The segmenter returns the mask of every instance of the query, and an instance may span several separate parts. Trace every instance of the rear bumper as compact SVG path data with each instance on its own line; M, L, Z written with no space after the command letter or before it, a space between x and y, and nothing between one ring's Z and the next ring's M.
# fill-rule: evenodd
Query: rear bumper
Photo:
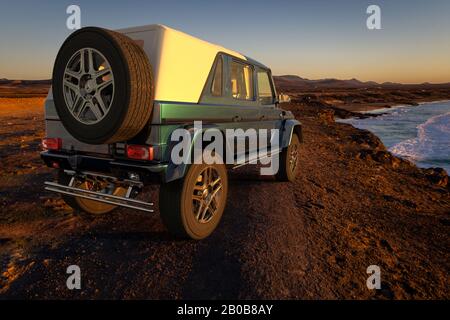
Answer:
M148 179L154 180L155 179L160 180L167 167L167 164L159 163L150 163L135 161L121 160L105 157L98 157L90 155L70 154L49 151L41 152L41 157L48 167L77 171L93 171L113 174L119 178L126 178L130 172L139 174Z
M138 183L128 180L129 185L127 185L127 192L125 196L115 196L115 195L102 192L88 190L75 187L72 185L73 177L68 186L54 182L45 182L45 190L54 192L83 199L87 199L112 205L148 212L153 212L153 203L146 202L134 199L131 198L134 185L138 185L139 190L142 186ZM113 180L114 181L118 181L113 177L104 177L104 178ZM74 171L71 175L75 175Z

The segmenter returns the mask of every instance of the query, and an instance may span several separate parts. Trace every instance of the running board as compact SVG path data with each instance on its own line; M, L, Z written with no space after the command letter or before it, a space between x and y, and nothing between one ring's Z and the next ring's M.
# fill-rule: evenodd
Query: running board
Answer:
M249 159L247 161L247 155L236 160L237 165L236 163L232 168L233 170L249 164L256 164L258 160L265 159L276 155L281 153L281 151L279 148L274 150L265 153L265 154L260 156L257 151L255 156L248 156ZM241 159L244 158L243 160Z
M128 208L148 212L155 212L151 207L153 207L153 203L144 202L126 197L123 197L96 192L88 190L63 185L53 182L45 182L45 190L81 198L100 202L109 204ZM127 195L131 194L127 191Z

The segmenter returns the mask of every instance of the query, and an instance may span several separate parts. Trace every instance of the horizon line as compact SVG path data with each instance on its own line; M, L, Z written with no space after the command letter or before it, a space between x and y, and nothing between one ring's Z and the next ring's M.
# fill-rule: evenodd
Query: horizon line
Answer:
M379 82L372 80L361 80L357 78L343 79L331 77L328 77L316 79L305 78L299 75L293 74L283 74L279 75L273 75L273 77L297 77L304 80L309 81L335 80L338 81L358 81L362 83L372 83L381 85L386 84L412 85L424 85L428 84L433 85L441 85L450 84L450 80L446 82L427 82L429 81L421 82L412 82L408 83L404 82L397 82L389 81ZM51 78L45 79L40 78L38 79L18 79L0 78L0 81L43 81L41 82L47 81L51 81Z

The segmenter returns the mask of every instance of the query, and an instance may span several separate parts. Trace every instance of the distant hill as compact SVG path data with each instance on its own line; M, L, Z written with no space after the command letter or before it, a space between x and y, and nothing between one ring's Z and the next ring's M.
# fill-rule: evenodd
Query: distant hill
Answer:
M4 78L3 78L1 79L0 80L0 85L8 85L19 86L38 85L49 85L51 84L51 80L12 80Z
M10 80L3 77L0 81L0 97L25 97L44 96L47 94L51 84L51 80Z
M364 82L357 79L342 80L331 78L312 80L295 75L284 75L280 76L274 76L274 80L277 86L284 89L303 90L337 89L349 89L372 88L377 87L394 89L397 88L444 88L448 87L450 90L450 83L434 84L427 83L417 84L404 84L389 82L379 83L372 81L368 81Z
M332 89L336 90L374 88L393 89L450 89L450 83L434 84L429 83L415 84L405 84L390 82L379 83L372 81L361 81L355 78L346 80L342 80L333 78L329 78L314 80L308 79L295 75L282 75L273 77L278 89L287 91L291 90L295 91L322 90ZM31 94L46 95L51 84L51 80L12 80L4 78L0 78L0 96L25 95Z

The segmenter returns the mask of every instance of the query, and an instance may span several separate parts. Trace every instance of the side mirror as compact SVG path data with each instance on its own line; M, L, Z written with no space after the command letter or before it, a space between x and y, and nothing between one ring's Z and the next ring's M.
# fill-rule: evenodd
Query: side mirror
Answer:
M278 96L278 103L287 103L291 102L291 100L290 96L286 94L280 93Z

